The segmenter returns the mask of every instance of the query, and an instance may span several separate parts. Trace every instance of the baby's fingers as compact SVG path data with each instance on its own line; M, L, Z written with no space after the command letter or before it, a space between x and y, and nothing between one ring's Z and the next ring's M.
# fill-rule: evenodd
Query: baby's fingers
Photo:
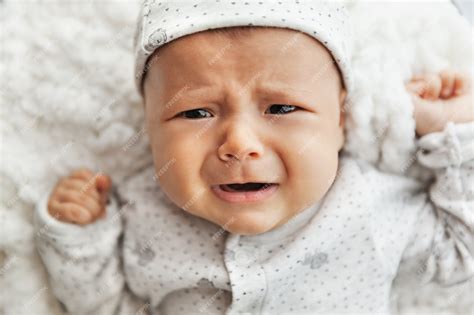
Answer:
M88 210L81 206L75 203L69 202L62 202L52 201L49 206L50 212L55 218L59 220L83 225L88 223L92 220L91 215Z
M108 175L104 174L99 174L96 179L95 182L96 187L100 196L100 201L103 206L107 203L108 199L109 190L111 189L112 183L111 179Z
M435 100L439 98L441 91L442 86L442 82L440 76L433 74L425 74L421 75L414 75L410 81L406 85L407 90L419 96L424 99Z
M62 189L63 188L58 189L57 196L59 201L63 203L67 203L71 202L76 204L82 207L88 211L92 219L98 217L103 210L103 206L101 205L100 200L96 199L85 193L78 191Z
M444 98L448 98L452 96L454 87L455 87L455 80L456 76L455 72L449 70L445 70L441 72L440 71L440 75L442 83L441 97Z
M469 78L466 76L461 74L457 74L454 79L454 91L453 91L456 96L459 95L464 94L468 90L470 83Z
M92 186L82 180L75 178L68 178L68 179L62 181L62 187L67 189L79 191L79 192L87 194L98 201L100 199L100 195L98 191Z
M406 84L406 88L413 93L420 96L422 95L425 89L425 82L421 80L413 80Z
M427 75L425 86L425 90L422 94L422 97L426 99L435 100L439 98L441 90L442 84L441 78L439 75L431 74L432 75Z
M96 188L103 192L108 192L109 188L110 190L111 184L112 184L111 179L108 175L104 174L98 174L96 178Z

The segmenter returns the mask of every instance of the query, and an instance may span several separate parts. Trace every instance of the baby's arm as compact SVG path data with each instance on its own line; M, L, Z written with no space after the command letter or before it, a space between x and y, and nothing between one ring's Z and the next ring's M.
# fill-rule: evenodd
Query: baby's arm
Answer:
M433 171L435 179L429 188L429 201L422 210L418 219L415 236L410 244L405 250L402 262L411 268L422 278L423 282L434 281L444 285L451 285L468 279L474 275L474 189L473 185L474 171L474 123L471 118L465 116L460 121L452 118L457 117L454 113L441 132L428 133L418 140L419 147L418 162ZM472 105L472 89L459 93L454 93L453 99L456 103L449 103L449 97L445 97L447 101L438 100L437 106L449 106L455 104L463 111ZM427 99L421 106L429 106ZM418 122L423 118L419 117Z
M404 254L404 259L409 260L417 255L423 259L412 266L424 282L433 281L446 285L450 285L466 280L474 275L474 191L473 187L474 169L474 145L472 141L474 137L474 122L458 124L449 123L443 132L426 135L420 139L419 146L422 151L418 154L419 163L432 170L435 174L435 180L429 188L429 202L421 212L416 230L416 236Z
M122 230L120 212L116 198L110 198L110 203L106 206L106 200L111 183L109 178L103 175L93 176L92 172L82 169L61 180L54 188L50 196L45 195L37 206L35 214L35 236L37 248L46 268L53 293L63 304L68 311L74 314L112 314L113 310L117 308L124 293L125 285L119 253L119 240Z

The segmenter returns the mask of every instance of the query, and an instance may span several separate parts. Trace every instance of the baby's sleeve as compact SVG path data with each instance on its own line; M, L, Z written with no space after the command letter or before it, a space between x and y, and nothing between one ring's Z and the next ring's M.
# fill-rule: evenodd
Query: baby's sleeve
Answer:
M110 196L110 202L107 206L106 216L90 224L83 226L61 222L49 214L47 207L49 193L44 195L36 206L34 218L36 247L47 271L49 282L53 293L70 314L114 314L126 292L124 276L122 270L120 254L120 240L122 232L121 212L118 199L115 195Z
M401 265L412 269L423 283L435 282L444 286L450 286L470 279L474 274L474 201L473 179L474 175L474 122L458 124L450 122L443 131L426 135L418 140L419 147L418 158L419 163L434 172L434 182L429 186L428 200L419 214L414 236L403 254Z

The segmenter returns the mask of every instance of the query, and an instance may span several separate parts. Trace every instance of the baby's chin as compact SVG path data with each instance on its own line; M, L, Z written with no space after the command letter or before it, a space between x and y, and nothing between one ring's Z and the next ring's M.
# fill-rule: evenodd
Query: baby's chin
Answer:
M234 215L228 218L224 218L224 223L220 222L213 222L219 225L225 230L233 234L247 235L248 236L261 234L270 231L275 228L281 224L281 222L286 222L287 219L276 216L274 213L270 214L266 214L259 211L252 212L242 213L238 215ZM222 218L219 218L219 221L222 221Z
M267 224L255 224L255 222L242 222L239 224L230 225L224 226L220 226L224 229L229 232L233 234L246 235L246 236L257 235L263 233L264 233L273 229L273 225L269 227Z

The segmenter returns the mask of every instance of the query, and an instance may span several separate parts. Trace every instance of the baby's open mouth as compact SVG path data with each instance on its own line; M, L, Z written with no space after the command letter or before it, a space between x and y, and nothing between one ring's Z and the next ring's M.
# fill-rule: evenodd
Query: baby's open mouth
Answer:
M277 183L249 182L245 183L240 183L220 184L212 186L212 190L216 196L223 200L227 202L234 203L261 202L271 197L277 192L279 184Z
M229 192L253 191L257 191L259 190L266 189L271 186L274 185L278 185L274 183L244 183L242 184L225 184L219 185L222 190Z

